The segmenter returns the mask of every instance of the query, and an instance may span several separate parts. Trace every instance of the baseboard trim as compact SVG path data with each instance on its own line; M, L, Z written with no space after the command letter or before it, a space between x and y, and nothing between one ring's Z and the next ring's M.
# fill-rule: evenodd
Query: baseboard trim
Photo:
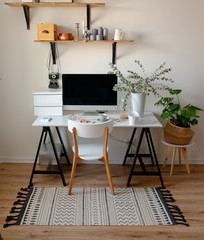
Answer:
M32 163L34 162L34 158L30 157L0 157L0 163ZM189 159L189 164L204 164L204 158L196 158L194 159ZM121 164L123 163L119 160L113 159L112 161L110 158L110 164ZM179 163L178 162L178 159L175 159L175 164ZM90 163L100 163L97 161L93 162ZM131 164L130 161L127 161L127 164ZM64 161L66 160L62 159L62 163L66 162ZM170 161L166 164L171 164L171 161ZM183 161L182 159L182 164L186 164ZM159 164L163 164L163 162L159 162ZM85 160L84 163L86 163ZM89 163L88 161L87 164ZM54 162L53 164L55 164Z
M34 162L34 158L28 157L0 157L0 163L32 163Z

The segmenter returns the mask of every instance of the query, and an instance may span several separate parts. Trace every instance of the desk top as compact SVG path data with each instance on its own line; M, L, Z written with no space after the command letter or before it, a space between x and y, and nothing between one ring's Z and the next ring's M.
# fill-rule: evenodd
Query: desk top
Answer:
M152 112L145 112L144 114L144 118L139 118L136 123L135 125L130 125L128 119L123 120L119 119L119 113L115 112L111 112L107 114L109 116L107 117L113 118L114 122L113 128L114 127L137 127L142 128L147 127L151 128L158 127L162 127L162 125ZM33 123L32 126L39 127L39 126L44 127L42 126L57 127L67 127L67 123L69 114L61 116L51 116L51 120L48 122L44 122L40 119L42 119L42 117L38 117ZM82 117L81 118L85 119L88 117L80 115ZM89 117L89 121L91 119L90 115ZM92 118L95 120L96 116Z

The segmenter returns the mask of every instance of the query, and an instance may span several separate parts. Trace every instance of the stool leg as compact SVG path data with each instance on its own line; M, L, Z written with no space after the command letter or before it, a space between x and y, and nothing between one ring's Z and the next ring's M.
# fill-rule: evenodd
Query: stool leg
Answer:
M172 163L170 172L170 176L172 176L173 170L175 159L175 158L177 147L174 147L174 149L172 159Z
M165 167L170 154L172 149L172 146L168 146L167 153L166 151L165 159L163 165L163 169Z
M179 164L181 167L181 149L182 148L178 147L179 159Z
M188 160L187 153L187 149L184 147L182 147L182 151L186 166L186 167L188 174L190 174L190 170Z

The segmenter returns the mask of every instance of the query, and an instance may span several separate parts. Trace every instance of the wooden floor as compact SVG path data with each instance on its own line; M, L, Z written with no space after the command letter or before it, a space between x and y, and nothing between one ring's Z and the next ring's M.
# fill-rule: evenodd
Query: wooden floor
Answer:
M11 226L7 228L2 228L8 215L13 203L16 199L16 195L21 187L27 187L32 167L32 164L8 164L2 163L0 166L0 229L2 240L8 240L17 239L21 240L26 239L51 239L55 240L62 239L75 239L79 240L84 239L91 240L112 239L110 240L139 239L204 239L204 165L190 165L191 172L188 176L184 165L181 166L175 165L173 176L169 177L170 165L167 165L165 169L161 169L165 187L170 190L176 200L175 204L179 206L190 226L188 227L180 225L168 226L150 226L146 227L140 226L96 226L31 226ZM103 187L108 186L104 165L84 165L82 164L78 166L76 176L74 180L74 187ZM130 165L123 167L120 165L110 165L114 187L126 187L127 177L130 169ZM57 175L34 175L34 186L62 186L61 178ZM157 187L161 185L158 177L140 177L133 176L131 187ZM67 183L68 183L70 174L70 167L63 166Z

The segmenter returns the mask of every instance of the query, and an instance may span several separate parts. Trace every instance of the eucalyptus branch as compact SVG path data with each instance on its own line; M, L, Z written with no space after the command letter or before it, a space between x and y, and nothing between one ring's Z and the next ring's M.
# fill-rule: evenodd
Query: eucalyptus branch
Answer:
M134 62L138 68L142 71L142 75L138 74L138 72L131 70L127 70L128 74L126 78L117 67L117 66L111 63L109 64L112 69L112 74L116 74L119 80L117 84L114 86L113 90L116 91L121 91L126 92L125 100L127 100L130 94L133 93L145 93L147 94L152 93L157 97L161 97L160 93L159 92L163 90L164 91L168 90L166 91L172 90L166 83L168 82L173 83L174 81L170 78L166 77L166 73L167 75L171 70L171 68L165 68L165 62L160 65L155 71L148 76L145 69L139 60L135 60Z

